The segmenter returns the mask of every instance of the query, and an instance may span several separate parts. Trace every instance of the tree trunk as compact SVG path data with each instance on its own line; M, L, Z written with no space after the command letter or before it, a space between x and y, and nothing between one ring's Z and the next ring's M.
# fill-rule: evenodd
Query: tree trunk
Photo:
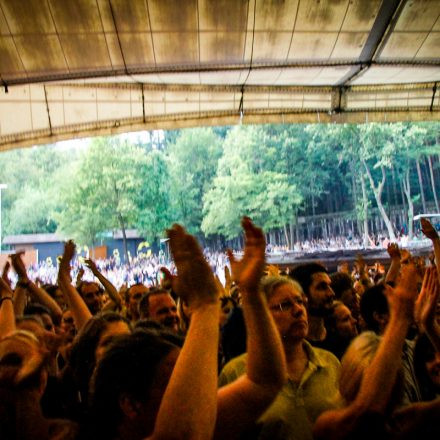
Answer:
M294 248L294 224L292 220L289 224L290 234L290 242L291 246L290 249L293 250Z
M434 199L436 207L436 211L437 213L440 212L439 204L437 196L436 188L432 162L431 156L428 156L428 161L432 188Z
M384 187L386 180L386 175L384 167L381 167L382 179L378 186L376 187L372 176L370 170L367 165L365 161L363 161L364 166L366 170L370 183L372 189L380 212L383 220L387 228L390 240L396 241L396 237L390 220L383 206L381 198Z
M409 167L408 169L403 180L403 185L409 208L408 211L408 235L410 240L412 240L413 236L413 226L414 208L413 203L411 197L410 176Z
M418 178L420 189L421 199L422 201L423 213L427 213L426 202L423 187L422 175L421 170L420 163L418 159L416 159L416 165Z
M127 242L126 231L125 227L125 223L121 214L119 212L118 214L118 220L120 225L123 238L123 243L125 260L128 265L130 265L130 261L128 253Z
M364 176L361 172L360 174L361 182L362 193L363 215L363 237L364 247L367 247L369 243L369 239L368 237L369 233L368 220L368 201L365 183Z
M288 249L292 249L291 248L289 240L289 235L287 229L287 225L284 225L284 232L286 241L286 245Z
M406 212L407 210L405 199L404 193L403 186L402 182L400 182L400 186L402 202L404 211Z

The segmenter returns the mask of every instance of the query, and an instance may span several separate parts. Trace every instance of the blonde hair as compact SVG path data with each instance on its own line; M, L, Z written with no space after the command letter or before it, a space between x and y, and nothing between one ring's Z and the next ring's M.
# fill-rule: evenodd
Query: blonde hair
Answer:
M356 397L359 390L365 368L370 364L376 353L380 343L381 338L372 331L367 331L356 337L351 343L341 360L340 377L339 387L341 396L348 402L352 402Z
M270 298L274 293L277 288L283 285L288 284L293 286L297 290L304 296L303 290L300 284L296 281L286 276L276 275L270 275L262 278L260 285L262 291L266 297L266 299L270 299Z

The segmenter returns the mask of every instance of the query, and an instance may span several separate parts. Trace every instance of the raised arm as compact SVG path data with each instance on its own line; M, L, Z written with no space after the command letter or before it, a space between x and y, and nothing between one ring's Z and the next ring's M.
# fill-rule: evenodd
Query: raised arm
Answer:
M57 303L45 290L39 287L31 280L28 277L25 265L22 259L22 253L21 252L10 255L12 265L18 276L17 288L26 288L33 300L47 307L50 311L55 322L58 323L61 321L62 311ZM16 295L22 295L19 289Z
M436 309L440 294L440 289L436 269L435 267L426 267L422 288L415 305L415 320L421 333L425 332L436 350L440 353L440 326L436 319Z
M115 286L100 272L96 265L94 261L90 259L86 259L85 262L86 266L91 270L93 274L101 283L108 294L110 298L118 307L122 307L122 301Z
M217 406L217 357L219 330L219 304L214 277L194 237L186 233L181 226L175 225L168 231L171 251L177 268L178 276L172 278L173 288L192 309L192 316L184 344L163 397L157 417L153 434L150 438L157 439L183 438L190 439L207 439L212 438L215 423Z
M391 263L385 279L385 282L393 286L394 286L400 273L401 259L400 251L398 245L395 243L390 243L387 248L387 251L391 259Z
M71 283L70 270L70 262L74 255L75 251L75 244L70 239L65 245L63 255L59 265L58 284L72 313L78 332L83 326L92 316L92 315L84 301Z
M13 304L13 293L9 285L0 277L0 339L6 336L15 330L15 316Z
M318 439L343 439L353 434L359 427L359 420L368 412L384 414L390 398L396 379L398 371L401 366L400 360L405 337L409 326L413 318L414 301L417 294L417 279L415 266L411 264L406 266L402 271L400 282L395 290L388 286L386 292L390 310L390 319L376 353L370 363L364 370L360 387L355 399L346 408L325 412L319 417L314 428L314 437Z
M216 438L232 438L237 436L257 419L271 403L287 379L287 373L285 357L280 337L267 305L265 295L258 289L265 265L265 241L263 231L253 225L250 219L245 217L242 221L245 237L244 256L240 262L235 259L232 252L228 251L231 266L232 278L239 286L242 296L242 303L247 335L247 373L230 384L219 389L219 409L216 430Z
M437 232L430 222L426 218L421 218L420 221L421 221L422 231L426 237L430 239L433 243L435 259L435 263L439 280L440 282L440 238Z

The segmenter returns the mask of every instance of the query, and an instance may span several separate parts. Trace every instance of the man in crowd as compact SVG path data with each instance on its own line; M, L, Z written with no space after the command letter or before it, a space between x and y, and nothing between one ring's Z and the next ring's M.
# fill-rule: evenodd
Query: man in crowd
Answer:
M80 295L83 299L88 308L93 315L95 315L101 311L103 304L103 295L104 291L97 283L93 282L85 281L81 281L77 289Z
M126 316L129 320L134 322L140 319L139 309L139 305L141 300L143 296L147 294L149 291L148 287L141 283L136 283L129 287L125 293L126 312Z
M327 332L325 327L324 318L331 313L333 302L335 298L335 294L331 286L331 280L325 267L317 263L309 263L298 266L291 272L290 276L300 284L308 300L308 312L309 330L307 338L310 343L315 346L320 347L322 342L326 339Z
M175 301L167 290L160 288L152 289L141 298L139 305L139 313L140 319L149 319L158 323L166 327L175 332L178 332L179 328L179 318L177 312L177 307Z

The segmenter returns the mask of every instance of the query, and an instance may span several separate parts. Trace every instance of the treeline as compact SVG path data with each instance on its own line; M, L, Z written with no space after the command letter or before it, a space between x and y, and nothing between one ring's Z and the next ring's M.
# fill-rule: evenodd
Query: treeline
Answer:
M398 123L394 124L333 125L275 125L185 129L177 131L148 133L133 140L123 136L93 139L88 147L67 149L54 146L45 146L7 152L0 155L0 182L9 185L3 192L3 234L38 233L60 231L86 245L96 244L110 230L136 228L149 240L153 241L163 236L164 229L174 222L180 222L209 245L218 248L239 237L239 219L244 215L249 215L268 232L268 238L273 242L291 247L295 240L348 232L341 226L335 227L335 222L350 221L351 233L367 235L382 224L391 240L401 227L406 227L410 236L413 232L413 215L433 209L439 212L440 158L440 123ZM310 228L310 221L319 227Z

